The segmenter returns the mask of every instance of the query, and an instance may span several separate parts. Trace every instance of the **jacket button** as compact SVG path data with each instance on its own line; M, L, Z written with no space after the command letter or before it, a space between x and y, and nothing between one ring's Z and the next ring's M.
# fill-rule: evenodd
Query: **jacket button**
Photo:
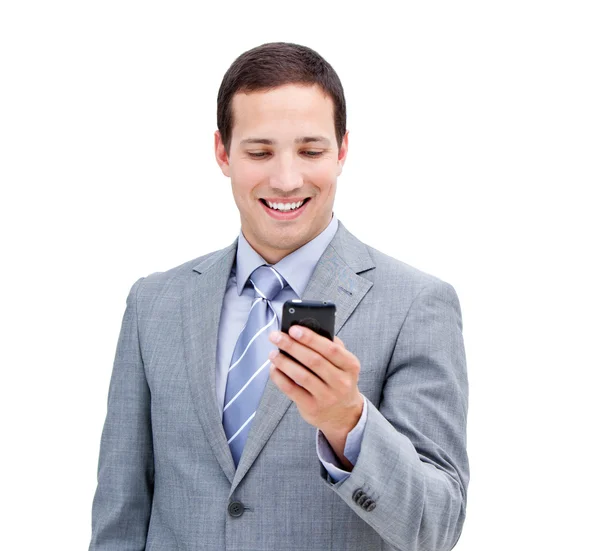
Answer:
M359 488L360 489L355 490L355 491L352 496L353 500L356 502L365 494L363 490Z
M235 517L239 517L243 515L244 509L244 504L238 501L232 501L228 506L228 512L230 516Z
M376 506L376 503L374 502L373 502L365 509L367 512L371 512Z
M374 500L370 498L366 500L361 505L364 510L368 510L369 507L373 504L374 504Z
M367 494L363 494L361 497L356 500L356 503L362 507L364 503L370 499L368 495Z

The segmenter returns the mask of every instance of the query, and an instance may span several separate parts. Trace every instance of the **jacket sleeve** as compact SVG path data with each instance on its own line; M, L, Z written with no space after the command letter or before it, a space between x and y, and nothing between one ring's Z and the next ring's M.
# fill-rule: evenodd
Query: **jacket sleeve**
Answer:
M321 477L352 509L395 549L403 551L448 551L454 547L461 533L465 517L469 467L466 449L466 426L468 403L468 386L464 345L462 333L462 316L458 298L453 287L438 279L423 288L414 299L402 324L386 373L379 408L367 399L368 414L360 455L349 477L336 483L321 466Z
M139 344L137 313L137 294L143 278L139 278L131 287L126 302L126 307L118 340L108 394L107 413L101 437L97 477L97 486L92 506L92 533L89 551L144 550L152 505L154 473L153 450L150 414L150 392L145 375Z

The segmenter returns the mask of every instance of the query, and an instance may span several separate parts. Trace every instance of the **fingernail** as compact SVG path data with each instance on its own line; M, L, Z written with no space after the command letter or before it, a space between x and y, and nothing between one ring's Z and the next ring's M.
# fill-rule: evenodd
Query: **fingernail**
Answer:
M289 329L289 334L295 338L299 338L302 337L302 331L298 326L294 326Z

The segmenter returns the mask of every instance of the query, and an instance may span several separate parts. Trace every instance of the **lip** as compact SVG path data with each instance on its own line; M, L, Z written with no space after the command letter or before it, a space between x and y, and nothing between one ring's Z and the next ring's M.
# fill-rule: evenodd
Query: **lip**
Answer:
M299 217L306 209L312 198L309 198L300 208L293 211L288 212L284 212L276 211L270 208L261 201L258 201L262 207L267 213L270 217L279 220L293 220Z
M285 204L290 203L296 203L308 198L307 196L298 196L300 197L283 199L276 197L271 198L269 197L263 197L260 199L273 203L280 203L280 202Z

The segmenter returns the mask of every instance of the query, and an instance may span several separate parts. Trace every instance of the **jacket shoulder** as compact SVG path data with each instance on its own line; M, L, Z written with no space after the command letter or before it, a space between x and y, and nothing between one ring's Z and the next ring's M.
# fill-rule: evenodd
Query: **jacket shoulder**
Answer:
M194 272L194 268L209 266L223 255L230 251L233 245L230 245L225 248L213 251L184 262L167 270L152 272L141 278L141 287L140 291L141 295L154 295L166 292L170 289L177 293L188 279Z
M372 258L376 268L373 272L373 282L380 283L385 282L384 288L387 290L397 291L405 297L415 298L421 291L427 288L436 289L445 292L455 293L454 287L448 282L436 276L379 250L369 245L365 244L368 251Z
M367 248L378 270L388 275L393 275L397 277L401 277L403 280L417 284L425 285L439 283L445 283L443 280L436 276L398 259L375 248L369 245L365 245Z

